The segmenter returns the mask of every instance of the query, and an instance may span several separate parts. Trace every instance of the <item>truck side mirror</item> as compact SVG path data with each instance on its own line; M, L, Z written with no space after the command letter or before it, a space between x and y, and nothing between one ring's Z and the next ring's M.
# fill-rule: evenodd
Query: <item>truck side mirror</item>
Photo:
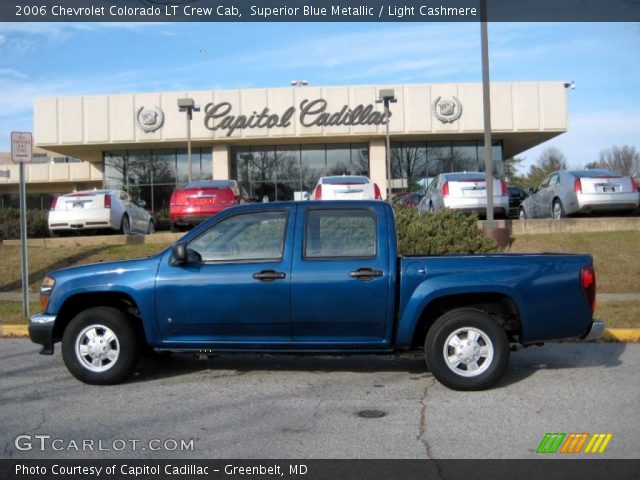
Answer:
M181 265L187 263L187 251L186 244L178 242L178 243L174 244L172 248L171 263L173 265Z

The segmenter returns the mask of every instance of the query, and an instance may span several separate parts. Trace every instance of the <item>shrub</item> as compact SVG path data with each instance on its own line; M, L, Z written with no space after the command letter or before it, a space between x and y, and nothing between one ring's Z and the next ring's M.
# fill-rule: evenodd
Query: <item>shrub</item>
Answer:
M401 255L440 255L450 253L485 253L498 252L499 248L495 240L485 236L478 230L477 223L478 219L476 215L470 215L457 211L447 209L433 213L420 214L416 208L399 206L395 208L395 217L397 226L398 246Z
M19 209L9 208L4 209L0 209L0 240L13 239L20 239L20 218ZM27 210L27 238L39 238L46 237L48 233L47 216L48 212L40 210Z

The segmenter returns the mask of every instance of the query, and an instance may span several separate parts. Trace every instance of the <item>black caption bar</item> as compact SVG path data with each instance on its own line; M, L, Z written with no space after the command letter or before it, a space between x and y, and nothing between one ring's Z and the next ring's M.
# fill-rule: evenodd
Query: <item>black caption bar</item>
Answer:
M481 0L363 0L359 2L350 0L100 0L3 0L0 4L0 21L5 22L97 22L165 22L169 21L226 22L440 22L444 21L467 22L481 21ZM487 21L498 22L640 22L640 0L487 0Z
M484 460L271 460L121 460L0 460L0 478L7 480L37 479L42 480L100 479L109 480L144 480L159 479L182 480L222 479L226 480L243 479L255 480L284 478L302 480L398 480L469 480L512 480L517 478L555 480L563 479L598 480L608 478L619 480L637 479L640 471L640 460Z

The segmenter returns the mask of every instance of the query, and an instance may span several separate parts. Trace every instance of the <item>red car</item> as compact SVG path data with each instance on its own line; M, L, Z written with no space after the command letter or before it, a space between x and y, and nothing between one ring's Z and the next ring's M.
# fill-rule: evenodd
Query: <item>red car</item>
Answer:
M225 209L238 204L245 203L249 201L245 191L241 188L236 180L201 180L189 183L173 192L170 201L170 216L171 228L173 232L184 230L201 222L205 219L220 212Z

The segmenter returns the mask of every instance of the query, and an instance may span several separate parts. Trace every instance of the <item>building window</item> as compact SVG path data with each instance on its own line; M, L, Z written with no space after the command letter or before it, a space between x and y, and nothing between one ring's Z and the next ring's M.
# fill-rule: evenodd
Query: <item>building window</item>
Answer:
M260 147L240 147L232 150L230 162L231 178L238 180L254 200L303 200L307 193L311 192L320 177L328 175L369 175L369 150L367 144L319 144L317 145L295 145Z
M170 195L177 185L188 182L188 158L186 149L160 149L158 150L137 150L104 152L104 188L124 190L136 200L141 199L146 202L150 210L157 211L168 207ZM199 149L192 149L192 180L212 179L212 150L207 148Z
M473 171L484 172L484 149L482 141L435 141L433 142L394 142L391 146L391 169L394 190L405 190L414 191L426 188L430 180L440 173L462 171ZM492 153L494 168L494 175L500 178L504 176L502 152L502 141L493 142Z

